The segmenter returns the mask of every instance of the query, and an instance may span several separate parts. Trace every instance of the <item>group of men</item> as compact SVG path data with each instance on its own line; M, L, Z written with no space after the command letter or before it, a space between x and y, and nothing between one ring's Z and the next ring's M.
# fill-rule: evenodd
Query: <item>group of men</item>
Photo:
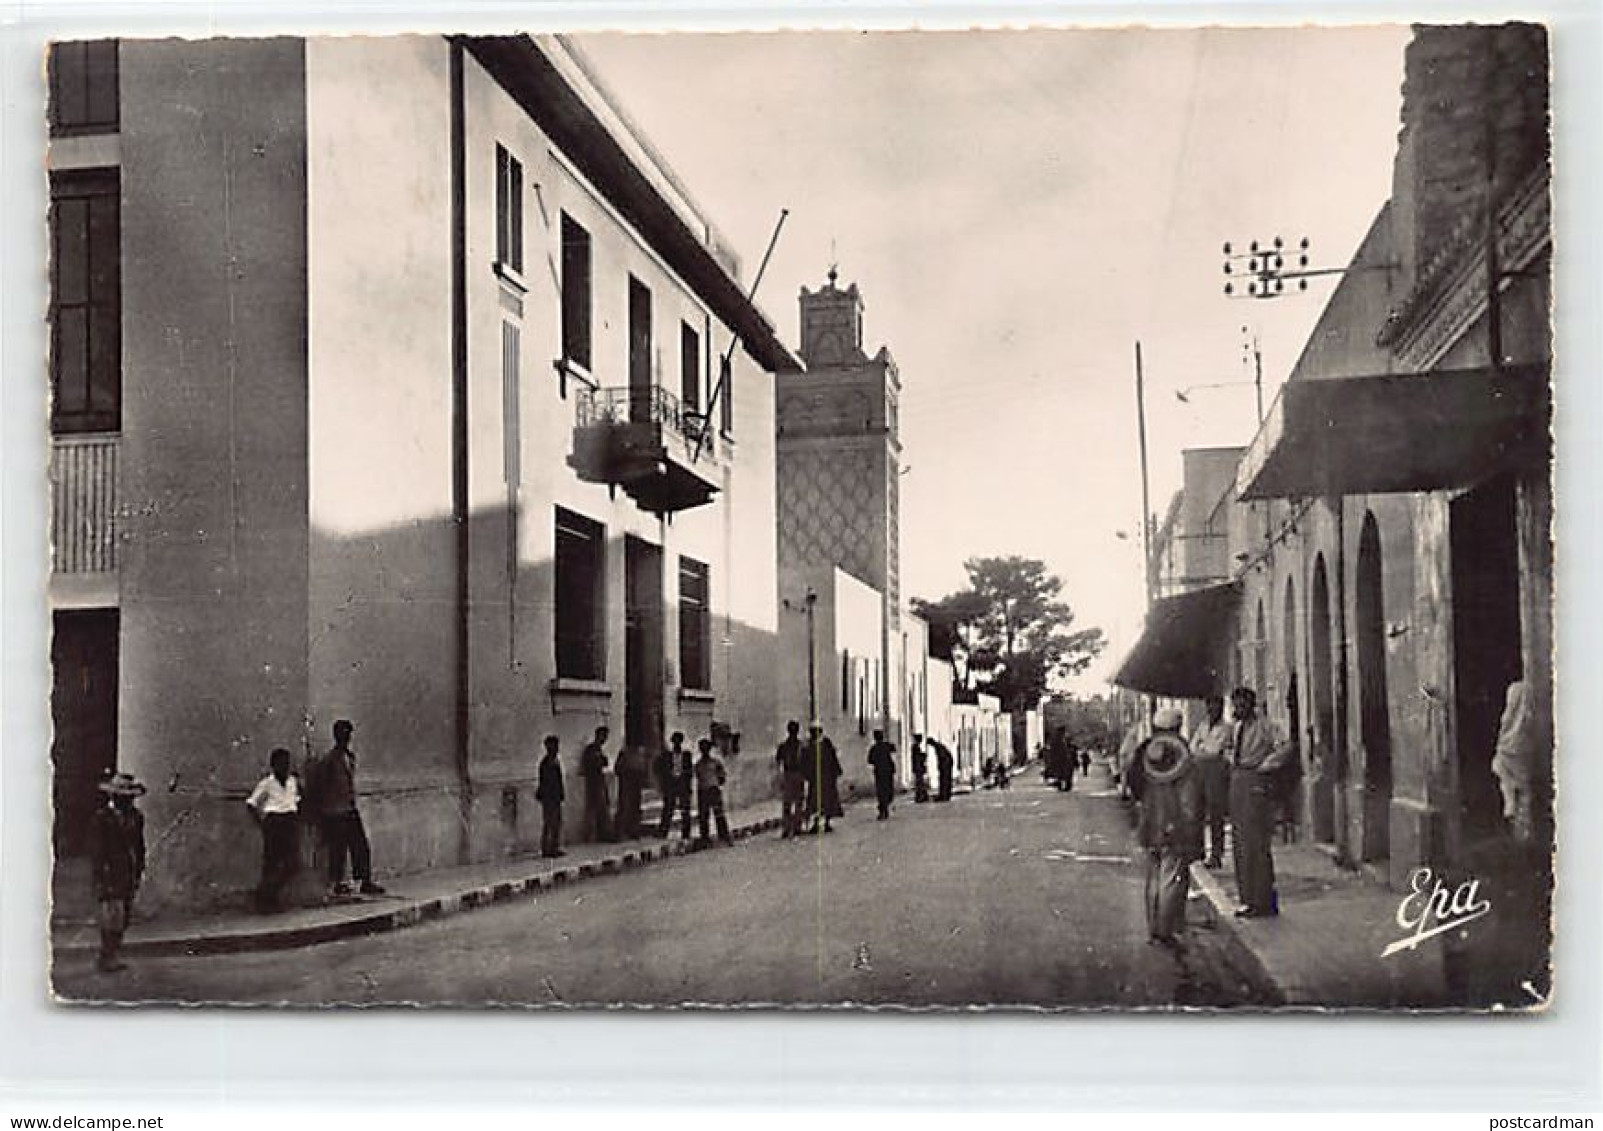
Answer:
M833 832L833 820L844 815L838 782L843 772L836 747L818 724L811 725L805 742L800 736L800 724L793 720L787 723L787 736L776 749L775 760L779 776L782 839L796 837L804 833ZM953 758L950 750L932 738L926 743L924 735L913 735L910 748L915 803L950 800L952 790ZM896 789L896 746L876 729L866 757L874 778L878 820L889 820ZM932 799L928 774L929 751L934 750L937 766L937 789Z
M1176 946L1189 892L1189 864L1200 859L1211 869L1222 868L1226 823L1232 830L1232 856L1239 902L1237 917L1269 917L1280 913L1271 848L1276 811L1295 778L1297 744L1282 740L1271 723L1258 714L1256 692L1243 686L1231 694L1231 721L1224 720L1224 700L1216 695L1205 700L1207 716L1187 740L1180 735L1182 712L1169 706L1153 713L1152 734L1138 745L1123 772L1127 788L1140 805L1137 837L1146 854L1145 898L1150 941Z
M691 840L691 800L694 795L702 842L710 842L714 825L721 843L732 842L722 797L728 774L711 737L698 740L699 757L693 759L682 732L673 732L669 746L657 754L648 768L643 750L629 745L619 751L612 775L617 781L616 808L612 803L607 772L610 761L604 749L611 734L607 726L599 726L580 754L578 769L582 791L581 839L608 842L636 839L644 835L643 796L648 773L653 776L663 805L656 833L662 839L669 835L674 814L680 814L683 840ZM539 765L536 799L542 807L541 855L549 858L562 856L562 808L566 795L558 737L552 734L544 739L545 754Z
M1089 751L1082 751L1065 731L1057 731L1046 747L1043 759L1043 778L1061 791L1072 791L1074 777L1077 772L1083 777L1089 773L1091 758Z

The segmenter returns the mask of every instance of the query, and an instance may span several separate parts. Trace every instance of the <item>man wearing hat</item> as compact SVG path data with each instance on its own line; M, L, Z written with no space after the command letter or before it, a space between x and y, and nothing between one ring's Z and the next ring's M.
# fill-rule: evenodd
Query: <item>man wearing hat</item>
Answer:
M94 813L90 827L92 871L101 939L98 966L100 970L110 972L125 969L125 964L117 956L129 919L131 905L141 881L145 862L144 820L133 802L147 790L128 773L115 773L97 786L108 801Z
M362 894L383 894L385 889L372 881L370 846L357 805L354 778L356 755L348 746L355 727L349 720L339 719L333 725L334 745L312 768L309 793L314 797L328 855L328 874L334 895L348 894L350 890L345 880L346 856L350 856L351 872Z
M1185 924L1185 910L1190 878L1189 863L1201 856L1201 781L1193 755L1179 733L1183 717L1178 709L1167 706L1155 712L1152 722L1154 733L1137 749L1125 774L1131 792L1141 805L1137 834L1146 855L1144 893L1150 942L1173 947L1179 944L1178 936Z

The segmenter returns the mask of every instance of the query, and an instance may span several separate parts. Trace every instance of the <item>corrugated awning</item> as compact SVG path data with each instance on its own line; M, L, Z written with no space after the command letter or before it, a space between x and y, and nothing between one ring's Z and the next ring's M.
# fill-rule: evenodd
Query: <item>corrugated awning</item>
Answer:
M1144 693L1179 698L1199 698L1224 692L1227 673L1219 668L1219 658L1229 653L1219 642L1232 633L1232 621L1240 596L1240 584L1230 583L1184 593L1156 601L1148 612L1142 636L1124 660L1112 682L1119 686Z
M1542 449L1547 432L1547 366L1518 366L1292 381L1285 383L1254 441L1240 461L1235 487L1241 500L1437 490L1471 485Z

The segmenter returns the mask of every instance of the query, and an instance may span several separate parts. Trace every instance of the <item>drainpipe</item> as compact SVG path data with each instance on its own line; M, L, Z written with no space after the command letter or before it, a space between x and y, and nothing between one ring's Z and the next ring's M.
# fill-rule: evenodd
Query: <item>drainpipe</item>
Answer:
M1339 495L1336 500L1336 633L1338 662L1336 691L1338 703L1336 733L1332 741L1338 748L1337 760L1343 771L1336 784L1342 802L1336 807L1342 821L1336 842L1340 861L1356 866L1362 858L1361 845L1356 852L1350 851L1351 815L1347 812L1351 794L1347 784L1352 772L1349 688L1349 654L1347 629L1345 512L1347 497Z
M455 713L455 759L459 791L459 860L469 860L471 849L472 786L469 753L471 723L470 710L470 507L468 492L468 374L466 268L464 48L459 38L449 39L451 214L451 243L452 253L450 338L452 365L452 516L456 534Z

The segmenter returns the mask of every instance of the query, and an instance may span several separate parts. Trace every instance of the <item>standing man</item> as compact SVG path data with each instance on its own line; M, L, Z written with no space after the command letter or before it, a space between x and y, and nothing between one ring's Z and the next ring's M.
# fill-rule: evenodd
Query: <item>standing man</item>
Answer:
M923 736L916 734L912 737L911 756L912 770L914 781L915 803L925 803L930 800L928 784L928 757L923 745Z
M297 870L299 859L300 780L290 772L291 754L286 748L274 748L270 754L270 772L256 786L244 804L261 830L263 851L261 875L255 899L258 911L269 912L280 910L282 889Z
M535 798L541 804L542 816L541 853L544 858L556 858L566 854L560 848L563 803L565 799L565 788L559 756L559 738L549 734L544 740L545 754L539 765Z
M1279 914L1272 855L1272 837L1275 815L1274 776L1296 755L1296 743L1282 742L1269 721L1258 716L1255 691L1241 686L1232 693L1232 712L1235 723L1234 749L1235 761L1231 777L1229 805L1234 833L1234 861L1238 895L1242 903L1234 912L1241 917L1265 917Z
M604 753L604 747L610 732L605 725L596 728L592 742L586 745L581 753L579 768L584 790L584 814L582 835L587 840L610 842L615 839L611 819L606 773L608 759Z
M349 744L355 727L349 720L339 719L333 725L334 746L313 765L312 793L316 800L324 841L329 856L328 871L332 894L347 895L351 889L345 881L346 857L349 853L352 874L362 894L383 894L385 889L372 881L370 846L357 805L354 778L356 756Z
M777 748L775 758L781 777L782 817L782 839L797 836L801 832L807 783L804 753L799 735L799 723L793 720L787 723L787 736Z
M97 965L102 972L115 972L126 968L118 953L145 865L144 819L133 802L147 790L128 773L116 773L98 786L108 802L95 811L90 824L91 864L101 943Z
M682 746L685 736L677 731L671 735L669 748L660 752L654 762L654 773L663 805L658 831L659 838L665 838L670 834L673 815L676 807L681 814L682 839L691 840L691 823L690 806L693 776L693 761L691 753Z
M1234 728L1224 719L1224 702L1221 696L1213 695L1205 700L1207 719L1194 732L1189 743L1200 781L1201 819L1208 838L1205 866L1211 869L1221 868L1226 816L1229 808L1230 768Z
M888 820L895 787L895 746L885 740L883 730L874 730L874 742L870 748L867 760L873 769L879 820Z
M615 768L618 785L615 831L619 839L634 839L640 836L642 819L642 797L647 769L643 750L633 745L626 745L619 753Z
M931 740L936 749L937 771L937 790L935 802L947 802L952 797L954 760L951 750L942 742Z
M821 727L815 724L810 727L808 791L808 810L812 815L812 831L817 832L822 817L822 830L827 833L832 831L831 819L845 815L840 801L838 782L843 770L833 743L822 731Z
M713 744L710 739L704 738L698 741L700 756L694 768L697 791L697 802L700 831L700 842L704 844L710 843L709 817L715 817L717 830L720 842L731 845L732 841L723 806L722 789L726 779L726 773L722 760L712 753Z
M1190 879L1189 863L1200 855L1200 824L1198 820L1200 785L1194 760L1179 732L1182 720L1180 710L1163 707L1153 717L1154 733L1137 751L1126 773L1130 790L1141 806L1137 834L1145 853L1144 891L1149 941L1171 947L1179 945L1179 933L1183 930Z

